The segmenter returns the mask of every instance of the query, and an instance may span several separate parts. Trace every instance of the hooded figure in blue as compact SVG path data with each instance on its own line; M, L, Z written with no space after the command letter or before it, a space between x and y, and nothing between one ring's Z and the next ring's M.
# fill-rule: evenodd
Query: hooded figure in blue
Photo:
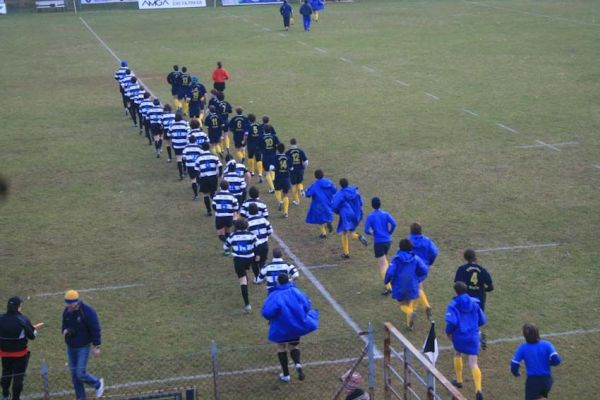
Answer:
M487 319L484 313L479 306L479 300L468 295L467 290L467 285L463 282L459 281L454 284L456 295L448 305L445 317L446 325L445 332L451 340L455 349L454 364L457 379L452 382L457 387L462 387L463 377L462 371L463 367L462 354L468 355L468 364L473 376L475 387L477 400L483 399L481 370L479 368L477 359L480 349L479 328L487 323Z
M310 4L313 11L313 18L315 22L318 22L319 18L319 11L323 10L325 8L324 1L322 0L310 0Z
M280 274L277 278L278 284L268 296L263 304L262 311L262 316L270 322L268 340L277 343L278 356L282 369L279 379L284 382L290 382L287 353L289 349L299 380L304 380L304 375L300 358L300 350L296 347L299 345L300 337L308 334L318 329L319 325L319 314L317 310L311 308L311 302L307 295L298 289L290 282L287 274Z
M325 178L322 170L318 169L313 173L317 180L308 187L305 193L306 197L312 198L305 220L307 224L315 224L320 225L320 237L323 239L327 237L327 228L330 232L333 230L331 222L333 221L333 215L332 200L337 190L335 185L330 179Z
M419 223L415 222L410 227L410 232L409 239L413 245L413 252L423 260L426 265L429 273L429 268L433 265L438 255L438 249L433 241L428 237L422 234L422 227ZM432 310L426 294L424 290L423 283L426 279L428 274L427 274L420 278L419 297L417 304L425 309L427 317L431 322L433 319Z
M339 181L341 188L334 196L332 202L332 206L335 213L339 215L339 219L337 229L337 233L342 233L342 245L343 249L342 258L349 258L349 238L359 240L366 247L368 243L365 237L354 232L363 218L362 208L363 204L362 198L357 187L351 186L346 178L343 178Z
M385 275L384 282L386 284L390 283L392 288L392 298L399 302L401 311L406 314L406 322L409 329L413 329L415 316L414 309L415 300L419 298L419 277L424 276L427 272L427 268L423 261L417 256L412 253L412 243L407 239L401 239L399 245L399 252L393 257Z

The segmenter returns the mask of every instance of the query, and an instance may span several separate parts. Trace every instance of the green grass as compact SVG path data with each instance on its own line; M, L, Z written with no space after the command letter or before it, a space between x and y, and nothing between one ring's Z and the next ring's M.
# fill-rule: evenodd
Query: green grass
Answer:
M118 55L126 59L147 85L164 101L170 96L164 78L173 63L185 64L206 83L216 60L222 60L233 76L226 93L231 102L257 114L269 114L282 139L297 138L310 157L307 184L315 168L322 168L334 180L345 177L360 187L366 202L375 194L400 223L396 242L417 219L442 250L426 286L438 321L452 295L451 281L464 249L558 242L560 247L480 254L480 260L494 276L496 290L488 298L489 339L518 336L522 322L533 321L546 333L599 327L598 264L600 170L599 111L600 76L597 72L600 5L587 1L486 1L482 2L369 0L329 6L309 35L297 25L281 38L278 12L274 6L137 12L124 10L86 12L81 15ZM47 323L33 347L32 369L46 358L52 371L62 371L65 357L60 335L61 297L34 297L38 293L135 283L144 287L83 295L100 313L105 341L103 358L92 363L92 369L111 376L113 383L209 371L207 351L212 340L227 348L258 345L243 367L275 364L272 350L265 350L267 325L257 312L245 317L230 260L221 256L211 220L202 216L202 204L191 202L189 184L177 182L175 167L153 158L151 151L122 115L113 77L115 61L73 14L9 15L0 20L0 79L2 83L0 153L3 174L11 181L11 193L0 209L1 296L32 296L25 309L27 316ZM361 326L373 321L380 346L382 322L403 323L395 302L381 298L373 255L353 241L351 261L338 260L340 245L337 236L321 243L314 228L303 223L307 203L291 210L289 221L278 219L274 201L267 194L276 230L306 265L339 263L339 268L314 271L320 281ZM584 378L597 357L598 333L554 340L566 363L556 370L555 398L591 398L600 388L596 381ZM507 366L516 343L493 346L481 357L486 393L497 400L519 398L522 382L511 378ZM314 344L351 331L306 279L299 281L322 313L322 328L310 338ZM344 344L327 351L307 353L308 359L358 356ZM516 147L543 142L577 141L579 145L561 147L561 152ZM336 388L316 367L311 389L330 395ZM420 346L428 326L420 316L416 331L407 336ZM251 287L251 299L257 311L264 295L263 287ZM440 359L442 372L452 376L449 352ZM497 127L498 122L518 130L516 134ZM411 83L409 88L396 84L396 79ZM188 362L190 354L198 354L198 362ZM425 92L439 96L439 102L425 96ZM225 351L224 362L237 357ZM479 118L465 113L463 107L476 112ZM177 360L165 369L165 360Z

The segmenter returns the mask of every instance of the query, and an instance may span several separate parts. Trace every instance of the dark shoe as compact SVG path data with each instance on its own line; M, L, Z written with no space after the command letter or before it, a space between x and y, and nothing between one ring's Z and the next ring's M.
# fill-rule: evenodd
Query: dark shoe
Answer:
M327 235L325 234L320 234L319 237L321 239L326 239L327 237Z
M363 235L359 235L359 236L358 240L361 241L359 242L365 246L368 246L368 241Z
M302 368L301 364L296 364L296 369L298 377L299 380L302 381L305 379L305 375Z
M387 295L391 294L391 290L386 288L387 289L384 289L381 293L381 295L385 296L389 296Z
M432 308L431 307L427 307L425 311L426 313L426 315L429 321L432 322L433 320Z
M476 394L476 400L482 400L484 399L483 395L481 391L478 391Z
M192 200L195 201L199 200L198 199L198 197L199 196L195 195Z
M414 326L416 314L417 313L413 312L410 317L409 322L407 327L411 332L414 328Z
M486 350L487 348L487 338L485 333L481 332L480 338L481 346L482 350Z
M451 384L457 388L461 389L462 387L463 389L463 385L462 382L459 382L455 379L454 378L451 382Z
M283 205L283 204L281 201L278 205L278 211L282 211Z
M207 218L208 217L212 216L212 212L211 211L207 211L206 214Z
M349 256L351 255L342 253L341 256L342 259L348 259L351 257Z
M327 222L327 228L330 234L331 232L332 234L333 228L332 224L331 222Z

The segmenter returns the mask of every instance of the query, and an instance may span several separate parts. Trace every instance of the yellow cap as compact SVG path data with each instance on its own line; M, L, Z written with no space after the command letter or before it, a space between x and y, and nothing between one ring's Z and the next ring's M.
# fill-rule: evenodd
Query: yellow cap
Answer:
M65 294L64 298L66 303L73 303L79 301L79 293L75 290L68 290Z

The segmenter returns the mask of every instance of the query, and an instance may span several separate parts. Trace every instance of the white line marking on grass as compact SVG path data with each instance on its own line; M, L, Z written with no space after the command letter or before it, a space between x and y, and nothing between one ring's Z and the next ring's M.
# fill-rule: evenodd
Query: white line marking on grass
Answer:
M594 164L593 166L598 169L600 169L600 164Z
M395 82L403 86L408 87L410 86L410 84L406 82L399 80L395 80Z
M353 61L349 59L342 57L339 58L339 59L344 62L351 64L353 63Z
M576 145L580 143L574 141L570 142L549 143L545 143L541 141L537 140L535 141L539 143L540 144L532 145L516 146L519 148L550 148L557 151L561 150L555 147L557 146L570 145Z
M273 31L272 30L271 28L266 27L262 27L262 31L269 32Z
M78 289L78 292L85 292L108 291L124 289L138 287L142 287L145 285L140 283L130 284L114 286L110 286L93 288L82 289ZM59 295L64 295L65 291L61 291L59 292L50 292L37 294L32 297L47 297Z
M536 142L543 146L551 149L557 152L561 150L559 149L555 146L551 144L549 144L539 140L536 140Z
M501 123L496 123L497 126L502 128L513 133L518 133L518 131L508 126Z
M307 269L311 269L311 270L315 269L319 269L330 268L338 267L338 264L323 264L319 265L307 266Z
M426 95L431 98L437 101L438 100L439 100L441 99L437 96L427 92L425 92Z
M285 37L287 36L283 33L281 32L280 32L279 31L278 36Z
M510 246L494 248L480 249L474 251L479 252L487 252L502 251L506 251L524 249L542 248L551 247L555 247L560 245L560 243L549 243L547 244L538 244L522 245Z
M330 304L334 309L351 328L356 334L363 332L363 331L358 325L333 297L315 276L306 266L291 250L278 234L274 232L272 236L278 243L281 248L286 252L307 278L316 288ZM94 35L114 57L118 61L120 61L119 57L115 54L89 26L80 16L82 21ZM375 345L374 348L375 355L382 355ZM359 336L366 344L369 340L364 336Z
M296 265L301 269L303 273L342 318L353 330L357 334L363 331L347 312L343 308L328 291L316 277L296 255L291 250L278 234L274 232L272 236L277 242L282 249L286 252ZM374 351L376 355L380 355L381 353L377 348L377 346L374 346ZM360 337L366 344L368 340L365 336Z
M366 65L362 65L362 68L371 73L374 73L375 71L375 69Z
M319 52L323 53L327 53L327 50L322 48L316 47L314 49Z
M471 115L477 117L480 115L475 112L465 108L463 108L462 111Z
M307 43L306 43L302 41L297 41L297 43L304 46L308 46Z

